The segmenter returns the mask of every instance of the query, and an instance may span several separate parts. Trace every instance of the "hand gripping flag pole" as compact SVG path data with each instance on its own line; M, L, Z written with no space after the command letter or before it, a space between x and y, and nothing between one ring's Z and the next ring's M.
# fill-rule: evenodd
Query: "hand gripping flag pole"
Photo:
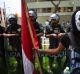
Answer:
M21 20L22 24L21 26L22 30L22 53L23 59L24 73L27 74L36 74L34 70L33 61L34 61L33 58L33 52L32 48L38 48L39 46L38 47L38 42L37 37L32 24L32 21L31 21L29 16L27 4L24 4L27 2L25 0L21 0L21 3L22 7L21 5L22 9L21 7L22 11L22 19L21 17L22 21ZM39 60L38 55L36 52L35 50L37 61L39 65L40 74L42 74L42 71Z

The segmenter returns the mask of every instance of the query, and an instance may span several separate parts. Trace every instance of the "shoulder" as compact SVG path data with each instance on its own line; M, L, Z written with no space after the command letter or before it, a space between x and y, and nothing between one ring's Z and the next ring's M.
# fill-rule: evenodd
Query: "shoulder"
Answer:
M47 28L50 28L51 27L49 23L48 25L44 26Z
M19 27L21 27L21 25L19 24L16 25Z
M4 29L4 27L0 25L0 29Z
M40 25L40 23L36 21L36 25Z
M65 33L65 32L62 26L61 25L60 23L59 26L58 26L61 32L64 33Z
M11 29L11 25L9 25L8 24L7 29Z
M67 48L70 44L70 39L68 35L69 34L65 34L61 39L61 43Z
M52 28L51 24L47 24L49 25L46 25L46 31L53 31L53 26Z
M3 32L4 32L5 28L2 26L0 26L0 31Z
M16 24L15 28L17 29L21 29L21 25L17 24Z
M61 38L65 40L70 40L69 37L68 33L67 33Z

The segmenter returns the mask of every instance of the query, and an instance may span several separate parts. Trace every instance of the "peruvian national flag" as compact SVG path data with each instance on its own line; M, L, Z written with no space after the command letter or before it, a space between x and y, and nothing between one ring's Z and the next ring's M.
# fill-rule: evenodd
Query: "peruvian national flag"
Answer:
M38 42L37 37L35 32L31 21L29 15L28 10L26 2L27 3L26 1L28 0L24 1L26 0L21 0L21 22L22 36L22 50L23 64L24 70L24 74L36 74L35 71L33 61L34 63L33 54L33 49L31 48L35 47L38 48Z

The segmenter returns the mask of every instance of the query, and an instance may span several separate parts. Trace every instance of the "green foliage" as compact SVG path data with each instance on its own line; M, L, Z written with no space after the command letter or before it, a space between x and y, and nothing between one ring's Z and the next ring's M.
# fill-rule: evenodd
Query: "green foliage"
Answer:
M42 67L43 74L61 74L64 68L64 64L66 59L65 55L64 57L59 59L59 57L57 61L57 58L55 58L52 65L52 69L50 68L49 63L49 58L45 56L44 55L43 60L42 66L43 68ZM39 67L37 61L36 62L35 66L37 73L38 74L39 74Z
M24 74L23 71L22 60L20 60L15 57L8 57L10 56L6 57L8 56L5 57L6 59L4 60L4 57L1 57L0 58L0 74ZM49 58L46 56L42 56L44 57L39 57L40 62L43 73L44 74L61 74L61 73L64 68L64 64L66 59L65 55L64 57L59 59L60 58L56 59L58 58L54 58L53 62L51 62L52 64L52 70L50 67L49 62ZM35 74L40 74L39 70L39 66L36 59L35 60L35 65L36 71L37 73ZM5 44L6 51L7 50L11 50L11 47L8 43L7 45ZM45 45L42 50L44 50L46 47ZM49 47L47 47L47 48L48 48ZM6 63L5 61L6 60Z

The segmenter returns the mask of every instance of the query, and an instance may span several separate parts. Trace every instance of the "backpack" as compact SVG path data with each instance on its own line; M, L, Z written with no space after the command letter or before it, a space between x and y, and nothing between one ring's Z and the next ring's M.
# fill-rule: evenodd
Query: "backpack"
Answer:
M71 44L69 46L69 51L68 49L69 52L68 57L70 65L70 69L71 73L76 69L76 71L78 67L80 70L80 46L77 45L74 39L73 33L71 32L69 32L68 35L71 42ZM80 72L80 71L79 70L79 72Z

